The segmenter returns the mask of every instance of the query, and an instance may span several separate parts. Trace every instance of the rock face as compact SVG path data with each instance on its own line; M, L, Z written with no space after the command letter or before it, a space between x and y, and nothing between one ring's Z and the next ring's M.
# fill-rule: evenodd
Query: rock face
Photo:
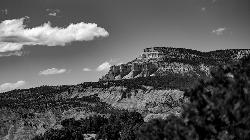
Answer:
M177 89L169 89L161 90L153 89L155 88L149 86L145 86L141 89L128 89L127 87L121 86L111 86L113 87L105 88L87 88L83 90L79 91L79 87L72 89L72 92L70 97L68 98L81 98L85 96L96 95L100 98L101 101L106 103L110 105L115 108L120 109L133 110L141 113L145 116L145 120L148 120L149 118L160 117L166 117L171 114L173 114L177 115L181 112L181 108L179 107L185 102L184 95L183 97L184 92ZM156 116L154 115L157 114Z
M153 47L151 48L146 48L140 56L130 62L125 64L117 65L112 66L107 74L100 79L100 81L118 80L152 76L159 76L166 75L170 73L174 73L187 74L193 75L201 77L209 77L209 73L211 69L216 66L236 61L250 54L250 49L238 49L220 50L208 52L202 52L194 50L181 48L161 47Z

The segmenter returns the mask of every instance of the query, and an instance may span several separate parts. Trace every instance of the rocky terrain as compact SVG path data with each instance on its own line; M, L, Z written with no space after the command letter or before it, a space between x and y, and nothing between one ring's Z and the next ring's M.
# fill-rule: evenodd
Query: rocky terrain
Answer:
M136 78L141 77L156 76L160 76L167 75L170 73L188 74L193 76L197 76L201 78L205 78L210 76L210 70L216 66L231 63L236 61L250 54L250 49L238 49L220 50L208 52L202 52L194 50L181 48L161 47L153 47L151 48L146 48L140 56L133 60L125 64L117 65L112 66L107 74L99 79L104 81L111 80L116 80Z
M184 90L193 86L199 78L210 78L210 71L218 65L222 65L236 61L245 56L250 54L250 50L224 50L208 52L202 52L186 49L154 47L156 48L147 48L141 56L130 62L117 66L112 66L109 72L101 78L99 82L87 82L76 85L54 86L45 86L28 89L16 90L11 91L0 94L0 140L20 140L31 139L36 135L42 134L51 128L56 129L61 129L60 122L66 119L73 118L77 120L95 115L108 116L120 110L124 110L136 111L142 114L144 121L148 121L153 118L166 118L171 114L178 116L182 111L182 105L189 100L183 96Z
M183 92L179 90L161 90L155 89L151 86L144 86L141 88L133 89L129 89L128 86L115 86L105 87L106 82L101 87L95 86L87 86L83 84L73 86L59 87L42 87L26 90L19 90L3 93L0 95L1 107L1 116L0 124L1 122L0 135L2 140L11 139L12 140L30 139L37 135L42 134L47 130L52 128L57 129L61 127L60 122L66 119L73 118L77 120L95 115L105 115L114 114L118 111L124 109L137 111L143 114L145 121L147 121L153 118L166 118L168 115L173 114L178 115L181 111L180 105L184 102Z

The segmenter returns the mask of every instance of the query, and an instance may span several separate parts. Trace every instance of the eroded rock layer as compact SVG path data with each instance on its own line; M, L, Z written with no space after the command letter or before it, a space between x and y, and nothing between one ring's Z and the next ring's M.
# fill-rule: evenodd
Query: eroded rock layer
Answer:
M150 48L146 48L140 56L133 60L125 64L117 65L112 66L107 74L99 79L102 81L115 80L128 79L142 77L155 76L159 76L166 75L170 73L174 73L187 74L201 77L201 78L205 77L209 77L210 70L216 66L225 64L233 62L238 60L245 56L250 55L250 49L238 49L220 50L208 52L202 52L194 50L181 48L161 47L154 47Z

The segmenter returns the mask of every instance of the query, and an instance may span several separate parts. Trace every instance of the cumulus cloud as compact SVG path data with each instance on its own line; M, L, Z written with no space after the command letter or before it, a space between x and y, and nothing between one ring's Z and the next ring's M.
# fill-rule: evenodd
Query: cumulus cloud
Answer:
M93 71L89 68L83 68L83 71Z
M212 33L216 34L217 35L223 35L223 34L226 30L226 28L224 26L223 28L219 28L212 31Z
M47 69L39 72L39 75L48 75L61 74L66 72L68 70L64 69L50 68L51 69Z
M16 89L21 87L25 85L27 83L24 81L18 81L15 83L5 83L0 85L0 92L4 92L10 90Z
M99 71L103 71L110 70L108 69L112 66L111 65L110 63L106 61L107 62L105 62L98 66L96 70Z
M57 16L58 13L60 13L60 10L58 9L46 9L46 11L47 11L49 16Z
M94 38L103 37L107 37L109 34L105 29L97 26L97 24L93 23L86 23L82 22L74 24L73 23L64 28L58 27L52 27L51 23L49 22L39 26L32 28L26 28L26 25L24 25L24 21L27 17L24 18L16 19L2 21L0 24L0 52L4 52L21 50L22 49L24 45L34 45L57 46L64 46L68 43L70 43L74 41L90 41L96 39Z

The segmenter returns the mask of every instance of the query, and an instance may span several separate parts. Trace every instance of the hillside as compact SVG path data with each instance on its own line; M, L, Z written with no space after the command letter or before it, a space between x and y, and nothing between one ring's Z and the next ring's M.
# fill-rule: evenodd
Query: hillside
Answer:
M1 123L0 132L1 139L31 139L36 135L43 134L50 129L58 129L62 128L61 121L72 118L79 120L93 115L108 116L114 114L116 114L122 110L138 111L144 116L144 120L147 121L153 118L165 118L170 114L180 114L182 109L179 107L184 103L183 92L179 90L166 90L155 89L151 86L132 87L126 86L118 86L118 80L116 85L109 85L106 83L100 84L99 82L93 83L87 83L71 86L64 86L56 87L44 86L35 88L20 90L16 90L0 94L0 103L1 101L0 110L1 116L0 125Z
M108 117L95 116L80 120L70 119L62 121L62 128L58 129L51 129L46 131L45 134L36 136L33 140L48 140L81 139L85 139L130 140L161 140L165 139L182 140L191 140L189 139L201 140L205 139L210 140L218 139L219 140L250 139L250 121L250 96L249 92L250 84L249 80L250 76L249 69L250 71L250 57L249 57L235 64L221 66L215 71L211 73L212 78L206 81L200 81L197 86L185 92L185 96L189 97L189 101L182 106L183 110L178 116L174 115L169 116L163 119L152 119L148 122L143 121L142 116L136 112L117 112L117 114L112 114Z
M210 71L220 65L236 62L242 57L250 54L250 50L222 50L210 52L201 52L189 49L167 48L151 48L143 50L145 52L139 57L125 64L111 67L110 72L97 82L87 82L76 85L52 86L44 86L27 89L18 89L0 94L0 140L9 139L13 140L24 139L30 139L37 135L43 134L48 130L52 129L59 130L62 128L61 122L68 119L80 120L94 115L107 117L118 114L122 110L126 110L139 112L142 116L145 122L155 118L162 118L166 119L171 114L179 116L183 110L181 106L189 100L184 96L184 91L189 88L195 86L198 79L209 79L211 76Z

